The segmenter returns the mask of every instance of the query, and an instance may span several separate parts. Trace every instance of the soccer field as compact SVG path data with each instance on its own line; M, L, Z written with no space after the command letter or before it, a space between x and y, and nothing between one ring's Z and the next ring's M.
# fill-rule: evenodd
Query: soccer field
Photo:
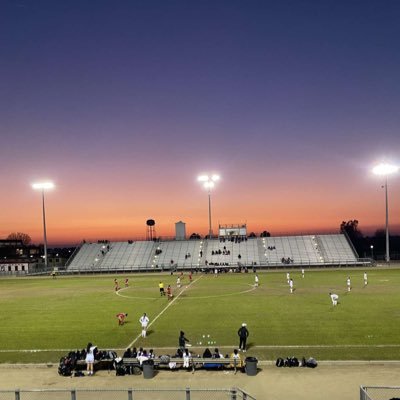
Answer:
M123 288L126 275L81 276L77 277L5 278L0 280L1 313L0 318L0 362L53 362L70 350L81 349L90 341L103 349L118 349L119 354L128 346L155 348L157 354L169 353L178 347L179 330L183 330L190 341L194 352L202 353L205 347L218 347L226 354L238 345L237 329L246 321L249 330L248 353L262 359L274 359L278 356L312 356L318 359L357 359L361 360L400 359L400 340L398 333L400 314L400 269L368 269L368 285L364 287L363 270L340 270L306 271L304 279L299 270L291 270L295 291L290 294L285 271L259 272L260 287L254 288L254 274L221 274L217 277L210 275L194 274L191 285L186 274L180 290L176 286L176 277L164 274L129 275L129 287ZM158 286L159 281L172 285L174 297L172 301L160 296ZM150 317L147 339L140 338L141 329L138 320L144 311ZM128 313L126 325L119 326L115 315L120 312ZM333 307L328 292L339 294L339 306ZM347 293L346 280L349 275L352 282L352 291ZM116 293L114 289L114 278L118 279L122 289Z

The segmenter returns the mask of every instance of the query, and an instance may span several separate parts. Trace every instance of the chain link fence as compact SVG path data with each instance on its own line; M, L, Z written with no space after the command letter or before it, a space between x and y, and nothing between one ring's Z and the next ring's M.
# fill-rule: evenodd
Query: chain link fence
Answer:
M136 389L94 390L81 389L77 390L60 389L48 390L50 389L26 390L0 390L0 400L150 400L244 400L257 400L239 388L223 389L195 389L187 388L185 389Z
M360 400L400 400L400 387L368 387L360 386Z

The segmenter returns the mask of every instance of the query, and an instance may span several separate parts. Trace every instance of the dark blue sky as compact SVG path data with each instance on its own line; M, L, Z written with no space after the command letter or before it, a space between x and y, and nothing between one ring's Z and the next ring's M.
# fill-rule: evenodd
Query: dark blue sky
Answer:
M40 232L35 193L31 193L29 182L45 177L55 180L58 189L51 195L54 236L73 240L92 235L142 233L146 217L154 217L168 233L176 220L183 219L195 230L205 230L207 225L205 195L194 180L198 173L218 171L224 178L215 194L215 223L248 222L253 231L266 226L272 231L283 231L337 228L342 219L359 218L361 227L379 227L383 222L381 183L368 172L374 163L383 159L400 163L400 1L388 1L60 1L6 0L0 3L0 129L2 144L0 151L1 185L8 193L3 205L8 211L0 228L0 236L16 230ZM392 195L393 224L400 224L399 177L393 180Z

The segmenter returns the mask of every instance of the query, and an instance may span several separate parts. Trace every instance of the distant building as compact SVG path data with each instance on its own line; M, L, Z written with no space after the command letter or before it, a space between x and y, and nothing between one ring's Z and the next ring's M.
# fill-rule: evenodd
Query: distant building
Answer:
M184 222L180 221L176 223L175 224L175 239L178 240L186 240L186 225Z

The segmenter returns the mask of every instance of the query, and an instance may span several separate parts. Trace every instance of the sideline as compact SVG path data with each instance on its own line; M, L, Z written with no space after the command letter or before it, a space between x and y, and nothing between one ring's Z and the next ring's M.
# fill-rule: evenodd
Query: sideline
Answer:
M259 345L251 346L251 350L264 349L300 349L302 348L311 349L326 348L324 349L335 348L399 348L400 344L388 344L364 345L360 344L356 345L349 345L343 344L345 345ZM68 352L72 349L14 349L0 349L0 353L29 353L52 352ZM165 350L176 349L176 347L167 346L165 347L153 347L154 350ZM219 345L218 347L222 349L226 348L229 349L236 348L236 345ZM201 349L208 347L206 346L197 346L197 345L192 348ZM121 351L126 350L126 348L115 348L114 351ZM154 321L162 314L160 313L153 321ZM162 312L163 312L167 309L165 308ZM140 337L141 335L137 336Z

